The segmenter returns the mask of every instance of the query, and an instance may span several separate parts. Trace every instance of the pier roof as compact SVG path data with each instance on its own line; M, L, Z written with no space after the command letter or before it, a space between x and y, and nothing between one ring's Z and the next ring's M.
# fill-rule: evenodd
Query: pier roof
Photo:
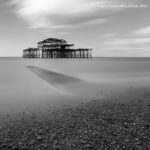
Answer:
M75 45L73 44L64 44L52 43L53 44L48 45L50 44L46 44L41 47L70 47Z
M23 50L24 51L37 51L39 49L35 48L30 48Z
M53 38L50 38L46 39L42 41L38 42L38 44L47 43L56 43L63 44L67 44L67 41L62 39Z

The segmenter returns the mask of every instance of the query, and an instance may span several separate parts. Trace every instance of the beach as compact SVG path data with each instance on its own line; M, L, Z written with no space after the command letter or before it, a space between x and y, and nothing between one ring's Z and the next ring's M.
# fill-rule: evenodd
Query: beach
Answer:
M128 150L133 149L146 150L150 149L150 85L149 77L150 73L150 59L120 59L103 59L98 59L74 60L71 61L67 59L56 60L18 59L1 60L1 72L0 81L2 81L0 95L1 93L1 99L0 131L0 148L5 150L10 149L30 149L32 150L37 149L47 150L51 149L64 150L95 150L119 150L123 149Z
M0 0L0 150L150 150L150 18L150 0L46 0Z
M110 99L92 100L88 102L79 104L79 105L74 107L69 105L65 105L60 108L47 109L29 113L25 112L14 114L7 114L2 118L3 122L0 129L0 136L1 138L0 147L2 150L11 149L19 149L23 150L28 149L37 149L47 150L51 149L56 150L77 150L81 149L86 150L97 150L101 149L110 150L129 150L133 149L140 150L148 150L150 147L150 98L149 89L139 89L139 94L133 97L135 90L132 89L126 96L127 97L122 99L121 100L122 96L114 97Z

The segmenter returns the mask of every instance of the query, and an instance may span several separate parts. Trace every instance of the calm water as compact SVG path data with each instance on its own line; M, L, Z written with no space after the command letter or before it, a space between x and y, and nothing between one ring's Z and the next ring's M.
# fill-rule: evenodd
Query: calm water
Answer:
M119 90L120 88L137 87L146 87L150 85L150 59L146 58L104 58L82 59L33 59L11 58L0 58L0 111L9 110L18 110L24 108L22 107L34 106L38 104L42 104L44 105L49 101L55 103L55 100L58 99L62 101L71 95L78 96L78 94L83 97L90 97L99 96L103 91L108 92L112 90ZM75 78L83 80L84 84L73 83L69 85L67 84L61 84L60 88L56 88L53 84L47 82L41 78L40 78L29 69L28 70L27 66L34 66L42 68L62 74L68 75Z

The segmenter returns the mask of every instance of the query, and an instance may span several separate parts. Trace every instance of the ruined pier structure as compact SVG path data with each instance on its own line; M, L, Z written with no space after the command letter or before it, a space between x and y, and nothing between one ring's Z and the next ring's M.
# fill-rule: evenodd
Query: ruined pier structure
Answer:
M37 43L38 47L39 48L30 48L23 50L23 57L26 58L92 58L92 49L83 48L75 49L73 48L74 44L68 44L65 40L61 39L51 38L49 38Z

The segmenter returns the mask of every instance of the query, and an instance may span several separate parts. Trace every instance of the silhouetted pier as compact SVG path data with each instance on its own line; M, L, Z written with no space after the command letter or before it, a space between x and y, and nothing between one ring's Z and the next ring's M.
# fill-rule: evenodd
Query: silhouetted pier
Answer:
M73 48L74 44L68 44L67 41L63 40L64 39L49 38L47 39L46 39L37 43L37 48L30 48L23 50L23 57L26 58L92 58L92 49L83 48L75 49Z

